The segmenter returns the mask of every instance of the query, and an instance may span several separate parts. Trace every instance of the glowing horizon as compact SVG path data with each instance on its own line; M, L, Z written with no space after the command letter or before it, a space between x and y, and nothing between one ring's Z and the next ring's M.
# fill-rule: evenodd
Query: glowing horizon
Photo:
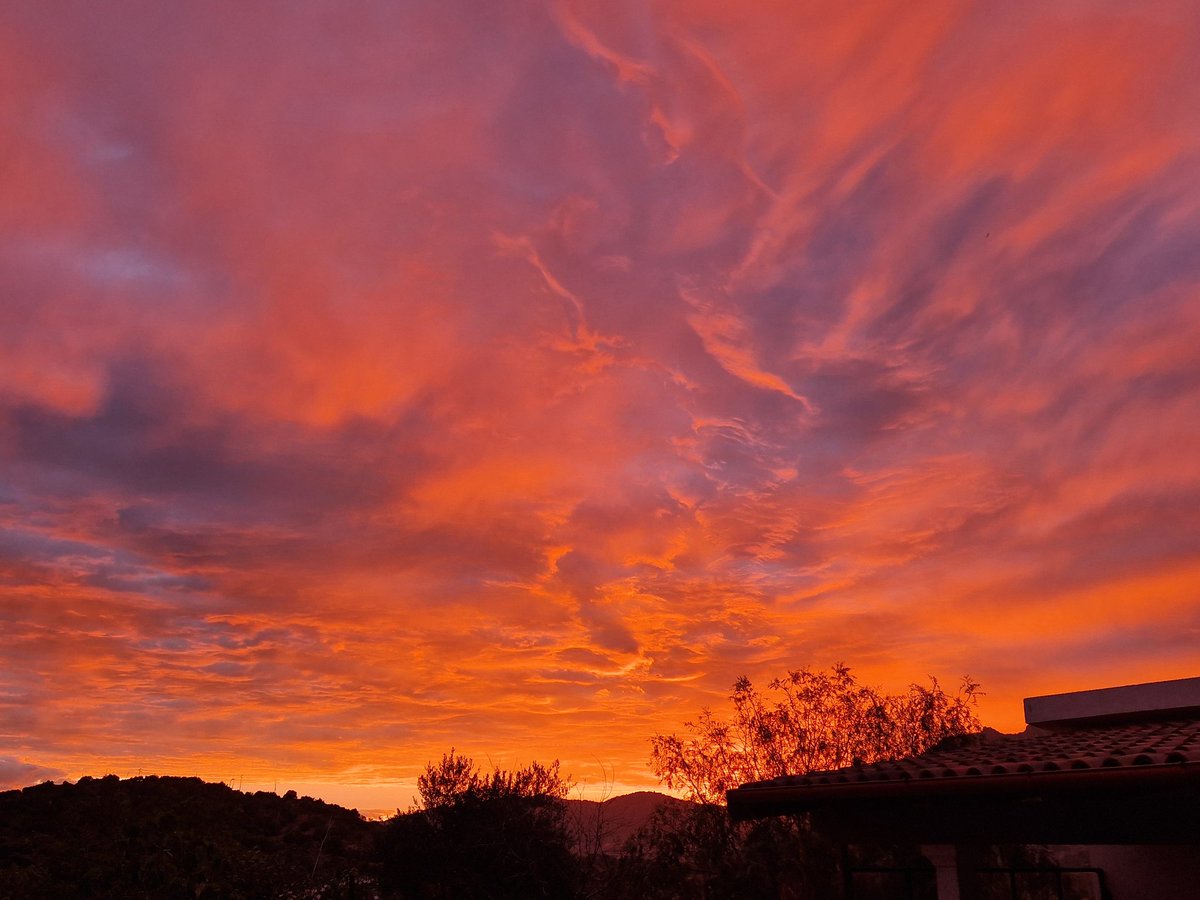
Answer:
M1005 731L1021 728L1021 696L1197 675L1200 658L1200 11L1184 2L1005 5L868 3L818 16L803 4L472 2L229 4L76 4L63 11L20 0L0 9L0 160L7 175L0 210L0 789L47 778L154 773L325 787L325 797L410 796L415 774L449 748L503 766L554 758L589 787L653 788L647 741L724 699L739 674L762 682L793 668L847 662L863 681L894 691L934 674L950 689L964 673L983 683L982 720Z

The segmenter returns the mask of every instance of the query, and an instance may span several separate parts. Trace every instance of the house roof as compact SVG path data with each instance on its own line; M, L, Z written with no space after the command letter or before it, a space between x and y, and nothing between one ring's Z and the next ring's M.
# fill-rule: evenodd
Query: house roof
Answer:
M1181 832L1156 827L1168 812L1184 816L1186 826L1200 836L1200 715L1181 715L1178 704L1158 714L1148 709L1129 709L1127 703L1109 714L1097 714L1094 701L1080 705L1087 714L1079 719L1057 718L1050 727L1029 726L1022 734L1005 735L987 728L983 733L948 739L924 754L901 759L749 783L728 793L730 814L741 819L784 813L808 813L839 830L860 833L883 830L890 837L918 835L921 840L933 840L932 834L953 835L980 829L979 816L1004 826L1005 840L1052 842L1121 842L1170 839Z
M756 790L786 787L819 791L844 786L966 778L1000 778L1052 773L1085 772L1100 769L1165 766L1200 766L1200 718L1181 721L1126 723L1060 732L1045 731L1032 726L1022 734L1006 735L991 730L975 735L948 739L924 754L896 760L779 778L743 785L735 792L739 798Z

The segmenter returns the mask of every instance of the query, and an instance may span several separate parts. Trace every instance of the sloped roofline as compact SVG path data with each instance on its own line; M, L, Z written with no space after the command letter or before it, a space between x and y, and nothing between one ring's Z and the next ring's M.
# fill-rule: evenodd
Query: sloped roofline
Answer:
M1189 705L1192 692L1200 689L1200 678L1030 699L1036 721L1020 735L1003 735L988 728L981 734L952 738L919 756L745 784L727 793L730 815L741 820L784 814L810 816L815 824L848 839L1013 841L1051 843L1131 843L1200 839L1200 708Z

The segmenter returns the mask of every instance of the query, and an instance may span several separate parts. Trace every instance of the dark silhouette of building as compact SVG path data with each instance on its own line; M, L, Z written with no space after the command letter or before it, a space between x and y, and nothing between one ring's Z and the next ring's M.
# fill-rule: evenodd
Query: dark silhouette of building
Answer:
M1178 680L1028 698L1024 700L1027 730L1011 736L992 731L947 740L921 756L746 784L728 793L730 815L739 819L804 812L822 833L848 844L917 844L931 866L921 871L847 871L847 891L851 898L966 900L1184 900L1200 899L1200 677Z

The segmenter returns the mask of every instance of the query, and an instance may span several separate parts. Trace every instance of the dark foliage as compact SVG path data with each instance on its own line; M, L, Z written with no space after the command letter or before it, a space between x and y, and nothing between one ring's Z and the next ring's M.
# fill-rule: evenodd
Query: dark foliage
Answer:
M75 898L244 898L277 897L352 898L369 896L374 850L373 828L353 811L312 799L261 792L251 795L195 778L145 777L123 780L110 776L82 779L74 785L49 783L0 794L0 899Z
M823 841L795 819L780 817L748 823L732 823L725 807L711 804L666 806L630 841L621 857L613 861L601 896L614 900L696 898L733 898L783 900L810 898L826 900L840 896L839 850Z
M581 841L580 826L566 811L567 783L553 766L483 774L453 752L421 778L422 806L385 823L366 823L352 811L295 795L243 794L222 785L181 778L83 779L76 785L50 783L0 794L0 900L55 898L385 898L588 898L592 900L730 900L762 898L832 900L841 896L842 848L827 845L799 820L779 818L747 823L731 823L724 808L645 795L636 804L643 827L633 828L633 819L606 823L601 809L582 825L595 840ZM850 848L857 864L912 865L893 856L864 857L861 848ZM602 839L611 826L633 834L625 844Z
M725 793L743 783L921 753L947 738L977 732L983 727L974 713L980 686L965 676L956 694L947 694L934 678L928 687L913 683L905 694L889 695L860 683L847 666L838 663L826 671L802 668L770 682L766 693L757 688L745 677L738 679L729 698L733 709L727 721L705 707L695 722L685 722L685 735L657 735L652 738L650 766L668 787L684 789L690 798L705 803L724 803Z
M658 735L652 738L651 767L669 787L684 789L696 805L660 815L630 844L620 861L623 873L610 881L620 892L615 897L776 898L833 898L842 896L846 864L881 857L912 857L911 848L847 849L830 843L812 829L804 817L775 817L744 823L731 822L724 805L726 791L746 782L918 753L948 737L975 732L981 727L974 711L979 686L966 677L956 694L947 694L933 678L929 686L913 684L905 694L889 695L859 683L848 667L838 664L826 671L798 669L770 682L765 693L743 677L736 682L730 697L732 716L726 720L704 708L695 722L685 723L686 735Z
M830 898L838 895L830 886L836 853L789 819L776 819L747 824L730 823L724 808L658 798L659 811L623 847L600 840L585 842L567 812L568 783L553 765L481 774L470 761L451 753L420 779L421 806L384 823L366 823L352 811L296 795L246 794L191 778L82 779L75 785L50 783L0 794L0 900L55 898L377 898L595 898L599 900L646 898ZM585 827L600 836L607 828L601 815ZM638 804L644 815L653 804Z
M478 772L471 760L450 752L438 765L429 765L418 783L422 806L388 822L382 844L382 885L387 893L406 898L564 898L576 895L581 872L571 850L573 838L567 826L565 797L570 783L559 775L557 762L548 768L537 764L510 772L497 769L489 775Z

